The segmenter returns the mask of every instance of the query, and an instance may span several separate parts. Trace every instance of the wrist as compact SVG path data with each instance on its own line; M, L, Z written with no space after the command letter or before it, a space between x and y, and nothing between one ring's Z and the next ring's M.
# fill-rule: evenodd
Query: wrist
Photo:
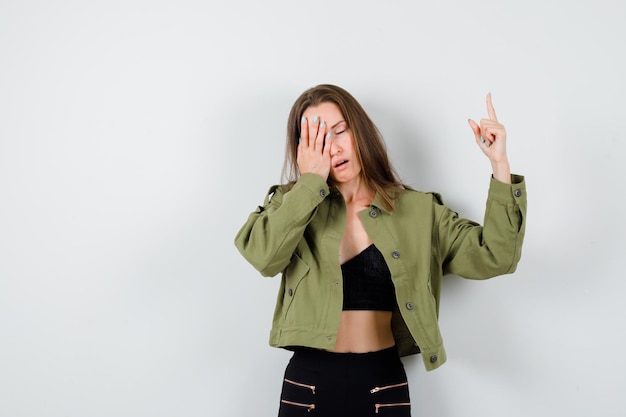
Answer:
M497 162L491 161L493 177L497 180L503 183L511 184L511 174L510 165L507 159L506 161L501 161Z

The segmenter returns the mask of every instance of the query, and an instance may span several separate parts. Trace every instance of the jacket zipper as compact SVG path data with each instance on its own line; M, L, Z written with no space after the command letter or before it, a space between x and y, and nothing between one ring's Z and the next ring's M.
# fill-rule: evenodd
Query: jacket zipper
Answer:
M307 404L289 401L287 400L281 399L281 402L287 404L299 407L306 407L308 412L315 409L315 404Z
M409 406L412 404L408 403L391 403L387 404L375 404L375 413L377 414L379 413L379 409L385 407L390 407L405 406Z
M315 388L317 388L313 385L309 385L293 381L286 378L285 377L284 381L290 384L305 388L307 388L311 390L314 395L315 393Z
M380 387L376 387L370 390L370 393L374 394L380 391L392 388L395 388L408 385L408 382L404 382L402 383L401 383L390 385Z

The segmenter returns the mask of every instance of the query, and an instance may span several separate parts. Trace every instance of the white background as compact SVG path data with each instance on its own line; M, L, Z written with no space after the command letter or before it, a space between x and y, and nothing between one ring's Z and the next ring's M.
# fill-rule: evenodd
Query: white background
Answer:
M621 168L626 153L625 10L622 1L316 1L40 1L1 0L0 7L0 417L115 416L276 416L282 374L290 353L266 345L279 279L263 279L235 250L232 239L249 214L261 202L269 186L280 181L288 110L301 91L322 82L342 85L360 101L386 137L391 158L406 183L424 191L436 190L463 216L481 220L490 172L489 163L476 147L466 119L486 116L484 97L490 90L499 118L507 128L512 171L526 175L529 203L527 237L517 273L481 283L446 277L442 297L441 324L449 359L443 367L427 374L418 356L405 359L415 416L622 416L626 408L624 275L624 191Z

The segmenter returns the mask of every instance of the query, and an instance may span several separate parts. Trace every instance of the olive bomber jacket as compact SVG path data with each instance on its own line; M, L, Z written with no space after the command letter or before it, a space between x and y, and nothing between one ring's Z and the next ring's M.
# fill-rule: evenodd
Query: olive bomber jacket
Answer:
M514 272L520 257L525 229L526 203L525 181L522 176L512 175L512 186L491 178L483 226L461 217L444 205L439 195L407 189L394 191L395 211L387 210L378 194L369 207L358 214L370 238L383 255L390 271L395 288L398 308L392 315L392 329L399 353L404 356L421 352L426 370L434 370L447 360L438 323L442 275L454 274L471 279L483 279ZM292 187L272 186L263 204L252 213L235 238L235 244L244 257L264 276L282 275L270 336L270 346L286 348L297 346L330 349L334 348L343 304L342 275L338 257L339 247L346 221L346 207L342 195L316 174L303 174Z

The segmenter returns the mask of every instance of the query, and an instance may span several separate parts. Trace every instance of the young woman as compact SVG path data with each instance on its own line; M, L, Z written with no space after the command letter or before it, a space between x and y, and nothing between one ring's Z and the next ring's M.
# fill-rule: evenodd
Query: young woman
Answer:
M281 397L279 416L411 416L407 378L400 357L421 352L427 370L435 369L445 362L446 357L438 325L438 312L442 275L449 273L473 279L484 279L514 271L520 258L526 218L526 195L523 177L511 175L506 150L506 130L498 121L489 94L487 98L488 118L469 122L478 146L490 161L493 169L483 226L459 216L444 205L439 194L418 192L402 184L391 167L381 135L362 107L347 91L332 85L319 85L305 92L296 100L289 114L285 171L287 183L271 187L263 205L253 212L236 237L235 244L245 258L265 276L282 275L270 338L270 345L294 350L294 354L286 370Z

